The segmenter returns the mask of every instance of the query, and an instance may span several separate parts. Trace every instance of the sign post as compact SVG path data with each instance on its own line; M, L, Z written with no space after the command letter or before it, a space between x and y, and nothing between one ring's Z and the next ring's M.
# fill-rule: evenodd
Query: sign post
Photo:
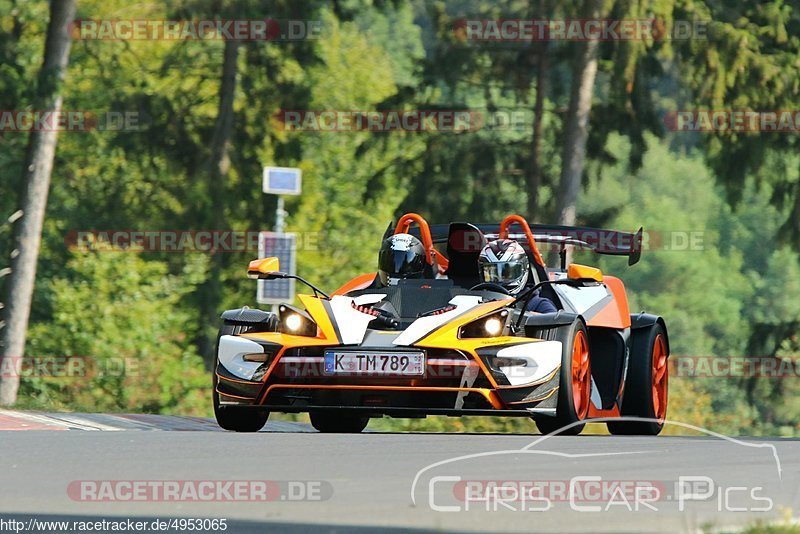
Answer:
M284 195L300 195L302 190L302 170L298 168L276 167L263 167L262 190L264 194L278 195L275 220L275 232L259 232L259 257L265 257L274 256L279 258L282 271L296 275L296 235L284 233L286 212L284 208ZM261 304L270 304L274 308L277 304L294 299L295 279L282 279L280 280L258 280L257 289L257 302Z

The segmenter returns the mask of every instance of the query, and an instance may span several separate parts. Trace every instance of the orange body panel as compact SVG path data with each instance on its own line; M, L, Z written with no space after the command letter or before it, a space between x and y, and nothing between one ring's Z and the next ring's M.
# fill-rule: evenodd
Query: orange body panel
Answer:
M260 258L250 262L248 268L248 273L257 273L264 274L279 271L280 269L279 259L274 257L268 257L266 258Z
M334 292L331 295L343 295L351 291L367 288L375 279L378 273L368 273L366 274L360 275L346 283Z
M627 298L624 286L620 279L612 276L604 276L603 281L611 292L614 298L602 310L586 322L588 326L606 327L611 328L622 329L630 327L631 322Z
M605 410L596 408L593 404L590 404L588 416L589 419L593 418L610 417L620 417L621 415L619 409L616 405L610 409Z
M567 274L568 278L574 280L591 279L599 282L603 282L603 275L599 268L573 263L568 266Z

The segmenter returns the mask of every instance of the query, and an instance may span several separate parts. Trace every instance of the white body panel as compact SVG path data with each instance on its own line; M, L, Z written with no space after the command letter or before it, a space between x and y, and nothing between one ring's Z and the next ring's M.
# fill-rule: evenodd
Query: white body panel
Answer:
M219 342L218 358L221 365L233 375L246 380L250 380L261 363L244 361L243 357L245 354L260 353L264 352L263 347L257 343L240 337L228 335L222 335Z
M526 359L526 366L518 366L500 367L500 371L507 377L511 385L518 386L540 381L558 369L561 363L562 342L557 341L543 341L539 342L526 343L505 348L498 351L497 356L502 357Z
M353 298L340 295L331 297L330 306L342 340L344 345L360 344L363 340L370 322L374 320L374 316L360 312L353 307Z
M564 296L575 309L576 313L583 314L588 310L605 299L609 299L611 296L609 291L606 286L601 285L577 288L564 285L557 285L557 292L562 296Z
M412 344L424 337L437 328L441 326L467 311L479 305L481 301L481 297L466 295L457 295L448 302L457 308L450 311L436 315L418 318L399 336L395 339L394 344L407 346Z

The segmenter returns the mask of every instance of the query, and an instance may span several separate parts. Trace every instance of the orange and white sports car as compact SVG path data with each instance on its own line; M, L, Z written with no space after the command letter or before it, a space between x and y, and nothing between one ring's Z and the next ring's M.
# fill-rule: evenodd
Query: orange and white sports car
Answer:
M589 248L601 254L626 255L631 265L640 259L642 230L635 234L575 227L531 225L521 216L511 215L498 224L455 223L430 226L419 214L404 214L386 233L412 233L423 242L431 275L386 286L377 282L375 273L363 274L329 295L297 276L280 272L277 258L263 258L249 263L248 276L263 279L296 278L310 287L314 294L299 295L300 306L280 304L278 314L245 307L223 313L214 373L213 407L220 427L236 431L257 431L265 424L270 412L309 413L312 426L323 432L361 432L372 417L424 417L428 415L520 416L533 418L543 433L579 434L587 420L601 419L613 434L659 434L667 411L669 341L664 320L655 314L630 314L624 283L594 267L566 263L567 247ZM477 258L487 239L513 238L522 244L529 256L533 283L513 296L497 285L482 283ZM554 313L525 312L526 303L535 293L552 300L558 311ZM559 250L560 265L548 269L536 243Z

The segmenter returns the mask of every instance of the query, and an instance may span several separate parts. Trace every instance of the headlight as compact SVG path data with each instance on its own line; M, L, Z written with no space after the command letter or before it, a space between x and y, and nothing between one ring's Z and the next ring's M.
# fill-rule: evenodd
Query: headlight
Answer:
M488 338L501 336L505 330L506 323L509 313L505 309L480 318L464 326L459 329L459 338Z
M486 319L483 326L487 334L491 337L495 337L499 335L502 331L505 323L498 318L494 317L489 317L491 318Z
M299 331L303 325L303 318L299 314L293 313L289 313L285 318L285 324L288 330L295 332Z
M279 307L280 317L280 333L302 336L313 337L317 337L317 325L313 320L306 312L288 305L282 305Z

